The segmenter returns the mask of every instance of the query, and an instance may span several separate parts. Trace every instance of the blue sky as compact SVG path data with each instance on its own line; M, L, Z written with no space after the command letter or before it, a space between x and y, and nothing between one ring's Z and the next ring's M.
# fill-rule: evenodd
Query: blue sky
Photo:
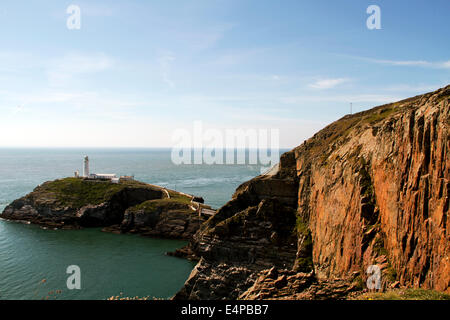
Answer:
M171 147L173 131L180 128L192 129L194 121L202 121L205 127L223 130L235 128L280 129L280 147L295 147L327 124L349 113L350 101L356 111L430 91L450 83L450 23L448 19L450 1L350 1L244 1L131 1L1 1L0 3L0 146L42 146ZM381 8L381 30L370 30L366 27L367 7L374 4ZM81 30L68 30L66 8L72 4L79 6L81 13Z

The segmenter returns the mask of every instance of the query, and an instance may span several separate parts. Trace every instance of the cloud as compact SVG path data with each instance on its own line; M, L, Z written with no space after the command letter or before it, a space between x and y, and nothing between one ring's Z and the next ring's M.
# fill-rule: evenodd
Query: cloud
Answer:
M226 66L230 66L244 63L254 58L258 55L263 53L268 50L264 48L258 48L254 49L233 50L220 55L209 63L215 65Z
M136 113L136 108L150 105L153 101L146 101L133 96L107 92L83 91L63 91L46 90L32 93L14 92L10 92L0 97L0 105L11 105L16 107L9 108L11 114L26 113L35 115L45 113L53 115L63 115L69 118L89 116L87 118L95 118L101 121L105 121L117 119L127 119L140 117Z
M392 92L394 91L397 92L413 92L411 93L429 92L434 91L442 87L446 86L449 82L450 81L446 81L439 84L428 85L422 84L417 85L401 84L389 86L383 89L384 90Z
M404 99L404 97L395 96L378 94L348 94L346 95L330 95L322 96L324 95L312 96L296 96L284 97L279 100L283 103L290 104L321 102L344 102L348 103L352 102L357 103L365 102L370 103L388 103L398 101Z
M91 2L84 2L80 4L80 7L83 15L95 17L110 17L114 16L119 9L115 7L110 3L108 3L108 5L95 4Z
M26 110L23 106L19 105L16 105L18 106L12 108L11 111L14 114L22 113L26 111Z
M50 60L47 64L47 76L50 82L55 84L59 84L67 81L78 75L100 72L111 68L114 64L114 60L106 55L102 53L85 54L79 53L70 53L60 58Z
M175 88L175 84L172 80L170 75L171 73L171 67L172 63L175 59L175 57L171 52L167 52L163 54L162 54L158 60L159 65L161 70L161 75L164 82L168 84L171 88Z
M328 89L333 88L339 85L351 81L347 78L332 78L328 79L324 79L318 80L315 82L309 85L310 88L319 89Z
M38 66L37 62L33 60L33 54L19 51L2 51L0 54L0 73L17 73L21 71L25 71L31 68L35 68Z
M202 51L213 47L224 37L226 33L234 28L237 25L233 23L225 23L225 24L210 26L206 26L198 30L191 30L185 31L181 28L177 28L176 36L180 38L184 43L192 49L196 51Z
M416 60L397 60L381 59L377 59L361 57L354 57L356 58L374 63L386 65L397 66L423 67L429 68L442 69L450 69L450 60L437 62L438 61Z

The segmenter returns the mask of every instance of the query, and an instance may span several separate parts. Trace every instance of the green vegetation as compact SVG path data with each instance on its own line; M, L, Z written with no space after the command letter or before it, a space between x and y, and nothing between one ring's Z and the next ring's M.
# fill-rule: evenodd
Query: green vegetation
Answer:
M192 197L187 195L182 194L178 192L171 190L167 190L169 194L171 199L178 201L179 203L190 204L191 202Z
M366 286L366 285L361 275L358 275L354 280L353 282L356 284L356 288L359 290L363 290Z
M368 166L365 160L361 156L360 161L361 165L361 169L359 171L360 178L361 196L365 197L369 197L370 200L373 205L374 191L372 182L371 177L369 173L366 168Z
M313 247L311 232L306 224L303 219L297 216L295 229L298 233L299 237L304 236L303 247L300 251L301 251L300 255L296 258L296 267L298 271L303 272L308 272L313 269L312 251Z
M297 216L296 218L296 222L295 231L300 234L307 236L310 234L310 231L307 224L305 223L301 217Z
M384 240L380 237L378 237L375 242L373 246L373 251L379 256L383 255L387 256L389 254L384 246Z
M134 211L138 211L142 210L145 212L153 212L164 209L172 209L187 210L192 211L184 201L180 201L179 199L170 198L163 198L165 199L161 199L149 200L130 208L129 209L129 210Z
M363 121L372 124L372 125L386 118L391 115L395 112L395 104L392 104L376 112L373 112L366 117L365 117Z
M361 120L361 118L357 116L347 116L331 124L322 130L317 133L314 137L307 141L307 150L309 155L313 158L319 158L322 163L325 163L329 155L329 149L331 145L339 139L344 140L349 134Z
M34 190L33 195L38 197L42 200L56 200L57 204L63 206L68 206L77 209L89 204L96 205L109 200L115 194L126 188L145 188L156 189L155 187L136 181L125 181L115 184L108 181L88 180L77 178L65 178L45 183Z
M298 148L304 148L304 151L309 155L311 160L315 159L323 165L326 165L330 154L334 150L341 144L345 142L350 134L354 132L358 133L358 129L365 128L373 126L379 122L390 117L399 111L404 107L408 107L408 102L411 103L416 98L379 106L373 109L350 115L347 115L329 125L317 133L303 145Z
M389 265L385 272L385 276L388 280L389 282L393 282L397 280L397 273L395 269L394 269L390 263L389 264Z
M212 234L217 234L220 236L227 235L233 232L234 231L238 231L245 221L249 214L249 212L254 212L255 210L251 208L250 208L246 210L238 213L218 223L214 228L209 231Z
M420 289L396 289L383 292L365 293L354 298L357 300L450 300L450 295L440 292L432 290Z

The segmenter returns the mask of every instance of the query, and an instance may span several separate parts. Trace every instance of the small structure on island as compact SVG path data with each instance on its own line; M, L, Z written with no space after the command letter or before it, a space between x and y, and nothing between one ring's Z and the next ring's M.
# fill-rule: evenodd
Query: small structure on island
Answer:
M85 156L84 159L83 174L82 178L84 179L93 180L108 180L112 182L113 183L118 183L122 180L126 181L130 181L134 180L134 176L120 176L120 179L116 174L104 173L90 173L89 164L89 160L88 156ZM80 178L78 170L77 172L76 170L74 175L76 178Z

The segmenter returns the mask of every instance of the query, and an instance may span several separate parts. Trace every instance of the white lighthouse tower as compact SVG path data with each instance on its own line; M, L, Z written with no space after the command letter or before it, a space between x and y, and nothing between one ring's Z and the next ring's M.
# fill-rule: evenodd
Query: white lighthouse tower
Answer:
M84 164L83 177L84 177L88 178L89 176L89 160L88 156L85 156L84 160Z

